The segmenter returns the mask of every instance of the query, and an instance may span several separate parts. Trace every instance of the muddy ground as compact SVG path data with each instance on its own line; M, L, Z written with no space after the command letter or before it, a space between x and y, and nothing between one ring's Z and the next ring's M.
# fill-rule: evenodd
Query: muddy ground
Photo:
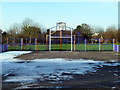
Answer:
M94 90L111 90L109 89L116 90L120 90L120 72L120 65L115 66L111 66L103 65L104 66L99 65L96 72L88 72L85 74L74 74L65 72L61 74L69 76L73 75L71 76L75 78L73 78L69 80L62 80L58 82L55 82L53 78L53 80L47 80L39 81L39 79L38 78L38 82L32 83L26 84L28 83L2 83L2 88L3 90L20 89L38 89L38 90L42 88L48 88L46 89L55 88L84 88L84 89L88 88ZM86 60L90 59L98 61L105 61L114 60L119 63L119 59L118 57L120 54L111 52L80 52L60 51L62 52L56 51L50 51L52 52L46 51L36 51L38 52L33 52L28 54L24 54L20 56L14 57L18 59L29 60L37 59L48 58L67 58L71 60L74 59L86 59ZM3 77L3 81L8 77L11 76L9 75L6 77ZM18 88L22 86L25 86L21 88Z
M3 90L18 89L37 89L39 90L41 88L90 88L88 89L93 88L94 90L98 89L101 90L106 89L104 90L109 90L111 89L116 90L120 89L120 76L119 78L120 73L117 71L115 70L118 70L120 66L112 66L114 67L108 66L102 66L104 67L100 67L97 71L98 72L90 73L88 71L88 74L82 75L81 73L81 75L66 73L62 73L65 75L73 75L74 78L70 80L64 80L60 82L54 82L54 80L48 81L39 81L39 79L37 83L24 84L24 85L25 86L23 88L19 88L17 88L22 86L23 86L23 85L20 84L22 83L3 83L2 88L3 86ZM25 87L26 87L28 88L24 88ZM53 82L55 83L52 83Z
M118 61L118 60L120 53L108 52L110 51L104 52L78 52L64 51L36 51L38 52L33 52L28 54L24 54L20 56L16 57L15 58L27 60L39 59L46 58L51 58L49 59L54 58L61 58L76 59L87 59L88 60L89 59L99 61L97 60L102 61L114 60Z

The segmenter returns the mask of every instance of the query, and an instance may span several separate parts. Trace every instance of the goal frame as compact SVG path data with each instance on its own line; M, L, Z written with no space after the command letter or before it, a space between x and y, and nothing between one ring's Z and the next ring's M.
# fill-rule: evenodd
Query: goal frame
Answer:
M62 35L62 30L64 30L60 28L60 30L57 29L57 26L50 28L49 31L49 35L46 35L46 42L48 37L49 37L49 51L51 51L51 39L55 38L60 39L60 50L62 47L62 40L61 42L62 38L70 38L71 40L71 51L73 51L73 36L76 36L72 34L73 28L69 27L65 26L65 31L67 27L68 28L69 28L70 32L71 32L70 36L67 37ZM60 31L60 36L52 36L52 33L53 35L56 31ZM51 32L53 28L56 28L56 30L52 32ZM65 25L66 25L66 24L65 23Z

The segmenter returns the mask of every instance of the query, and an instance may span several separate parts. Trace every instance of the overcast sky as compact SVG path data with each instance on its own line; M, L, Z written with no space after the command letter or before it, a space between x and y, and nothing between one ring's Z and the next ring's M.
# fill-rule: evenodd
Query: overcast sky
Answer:
M83 24L81 23L86 23L91 25L100 26L104 28L106 28L111 25L118 25L118 2L1 2L0 11L0 18L2 22L0 27L2 30L6 30L9 29L10 26L15 23L20 23L26 18L30 18L42 25L43 27L48 28L49 28L56 25L57 22L61 21L66 22L67 26L73 27L74 28L78 25Z

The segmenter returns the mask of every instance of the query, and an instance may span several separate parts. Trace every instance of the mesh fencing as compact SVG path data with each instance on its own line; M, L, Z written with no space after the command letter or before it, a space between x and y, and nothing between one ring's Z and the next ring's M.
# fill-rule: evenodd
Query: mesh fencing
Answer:
M56 52L56 50L60 51L58 50L67 51L71 50L71 39L70 35L68 36L62 36L65 38L59 38L61 36L57 36L58 38L51 38L51 50L55 50ZM72 38L72 43L73 45L73 40ZM74 37L72 36L73 39ZM49 43L49 39L48 42ZM49 45L50 44L48 44L48 45Z
M73 34L72 39L72 50L75 51L73 50L78 51L113 51L113 39L92 39L86 40L88 39L76 38ZM44 51L49 50L49 39L50 41L49 37L45 38L36 38L38 39L32 38L33 39L27 38L9 38L8 41L8 50L28 50L35 51L35 50L39 51L43 50ZM69 38L68 39L66 35L65 37L67 38L63 38L62 39L58 38L52 38L51 41L51 50L55 51L59 50L58 51L62 50L65 51L70 51L71 49L71 38ZM71 36L68 36L68 38L69 37Z
M35 49L36 48L38 50L46 50L46 46L45 39L38 39L40 38L36 39L36 40L35 42L35 38L30 38L32 39L28 38L9 38L8 41L8 47L9 45L8 50L23 50L34 51ZM36 44L37 48L35 47Z

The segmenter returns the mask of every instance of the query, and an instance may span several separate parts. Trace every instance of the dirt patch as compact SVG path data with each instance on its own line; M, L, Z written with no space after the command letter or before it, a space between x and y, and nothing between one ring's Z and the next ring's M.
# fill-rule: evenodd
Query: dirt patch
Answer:
M90 52L78 52L64 51L36 51L38 52L33 52L28 54L24 54L16 57L15 58L26 60L40 59L47 58L51 59L54 58L63 58L67 59L65 58L70 59L86 59L89 60L87 59L98 60L103 61L110 60L114 60L118 61L118 57L120 54L119 52L119 54L117 53L106 51L108 52L94 52L96 51Z
M20 83L3 83L3 85L2 85L4 90L6 90L16 88L23 86L24 86L24 88L21 89L26 89L25 87L27 87L27 89L34 89L47 88L94 88L94 90L96 89L99 90L97 89L101 90L106 89L104 90L109 90L114 88L115 90L119 90L120 87L119 82L116 82L120 80L120 78L118 77L120 74L120 73L115 71L118 70L119 66L106 66L104 65L103 67L99 68L96 72L92 73L88 73L83 75L81 74L74 74L62 73L66 75L71 75L75 78L73 78L69 80L62 80L62 84L61 82L52 83L50 83L54 81L50 80L52 81L39 81L35 83L24 84L24 85ZM116 73L117 75L117 76L115 75Z
M75 74L67 72L63 72L62 75L65 76L70 76L74 77L70 79L62 79L58 81L55 81L53 78L58 76L54 76L48 80L48 79L44 80L49 77L47 76L46 76L42 82L40 79L41 78L35 78L38 79L37 82L25 83L14 83L10 82L10 83L3 82L2 84L3 90L16 89L20 89L22 88L18 88L23 86L22 90L23 89L37 89L39 90L41 88L99 88L100 90L105 89L105 90L116 89L116 90L120 88L120 84L119 86L120 81L120 77L119 69L120 65L110 66L105 64L103 65L98 65L97 71L95 72L88 72L85 74ZM115 63L116 62L109 62L109 60L114 60L118 61L118 57L120 54L112 52L79 52L61 51L50 51L52 52L46 51L36 51L38 52L33 52L28 54L24 54L16 57L15 58L23 60L31 60L38 59L49 58L49 59L56 58L68 58L69 62L70 61L77 59L87 59L85 60L92 59L98 61L98 60L103 61L108 61L107 64L111 64L111 65ZM5 78L3 76L3 81L7 78L11 76L13 76L13 74L11 74ZM44 68L43 66L39 65L35 68ZM90 63L87 63L91 65L95 63L93 63L89 62ZM73 68L73 70L78 70L75 68ZM17 62L20 63L24 63L22 62ZM58 69L59 71L62 69Z

